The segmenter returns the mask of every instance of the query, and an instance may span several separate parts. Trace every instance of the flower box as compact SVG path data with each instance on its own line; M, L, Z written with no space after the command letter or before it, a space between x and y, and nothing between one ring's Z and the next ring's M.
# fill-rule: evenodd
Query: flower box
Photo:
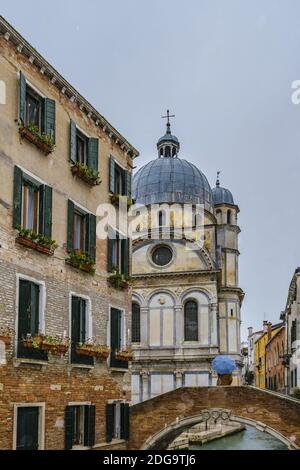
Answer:
M127 201L127 209L129 209L135 202L133 199L129 198L126 196L118 194L112 194L110 197L111 202L115 207L119 207L120 203L120 199L123 198Z
M83 344L85 345L78 344L76 347L76 354L84 356L94 357L98 359L106 359L108 358L110 353L110 349L108 347L89 344Z
M40 334L39 336L27 338L23 338L22 341L23 346L28 349L41 349L43 338Z
M38 134L38 133L25 126L20 126L19 129L20 136L36 146L38 148L46 155L47 155L53 152L54 148L54 144L49 144L43 140L43 136Z
M69 256L66 260L66 264L67 264L75 268L85 272L89 274L94 275L95 273L95 263L87 253L82 253L76 250L69 253Z
M120 361L129 361L129 362L133 360L133 351L131 350L126 350L122 351L117 351L115 354L115 358Z
M108 280L109 284L116 289L121 289L125 290L129 288L129 284L127 281L118 278L113 275L108 278Z
M50 353L54 355L61 356L65 355L68 351L69 347L69 344L58 344L45 341L43 341L41 345L41 349Z
M99 178L98 174L92 174L92 170L89 170L88 167L75 164L71 167L71 171L73 175L81 179L86 183L91 186L95 186L100 184L101 182Z
M21 245L35 250L43 254L45 254L49 256L53 256L55 250L51 247L45 246L34 241L29 238L22 236L18 235L16 239L16 242Z

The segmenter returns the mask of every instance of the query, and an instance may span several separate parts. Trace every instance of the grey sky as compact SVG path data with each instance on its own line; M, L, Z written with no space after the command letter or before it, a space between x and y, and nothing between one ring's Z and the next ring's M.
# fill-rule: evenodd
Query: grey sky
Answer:
M156 157L156 141L163 134L165 124L160 118L168 107L177 115L172 128L181 142L181 156L196 164L214 186L217 170L221 170L221 184L231 189L236 202L241 207L240 224L242 231L240 238L240 283L246 292L243 310L243 334L250 325L259 328L263 319L278 321L280 311L284 306L291 277L299 263L299 218L298 185L300 165L300 107L291 104L291 82L300 77L300 2L296 0L186 0L109 0L53 0L49 3L34 1L0 0L0 12L63 75L141 151L141 156L135 163L139 166Z

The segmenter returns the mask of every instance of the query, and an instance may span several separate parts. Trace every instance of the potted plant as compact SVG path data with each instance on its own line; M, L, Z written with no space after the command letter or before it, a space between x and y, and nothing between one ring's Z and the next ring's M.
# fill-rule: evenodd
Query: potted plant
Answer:
M128 347L128 348L123 349L115 352L115 357L117 360L124 361L132 361L133 359L133 353L132 349Z
M84 181L91 186L99 185L101 184L101 180L99 176L99 172L96 171L89 167L89 166L76 162L71 168L72 174L80 178Z
M132 280L131 277L124 274L121 274L118 267L113 267L112 272L108 279L109 284L113 287L117 289L128 289L130 284Z
M54 139L49 134L45 133L41 133L38 127L33 122L26 126L23 123L19 123L19 131L21 138L24 138L30 142L35 145L40 149L47 155L54 151L55 146Z
M106 346L101 345L91 340L88 341L83 343L78 343L76 347L76 353L79 355L94 357L98 359L107 359L110 353L110 349Z
M89 254L75 250L69 253L69 257L66 259L66 263L89 274L94 275L95 273L95 265L94 261L90 256Z
M115 193L113 194L111 194L110 198L111 202L114 206L119 207L121 197L122 199L123 197L125 201L126 200L127 205L127 209L128 209L136 202L131 198L129 198L126 196Z
M64 337L60 337L58 336L54 337L47 335L43 337L41 345L41 349L46 351L54 355L59 355L61 356L66 354L69 348L70 342L69 338Z
M1 327L0 330L0 342L3 342L8 348L11 344L12 338L14 334L14 330L10 328L6 327Z
M34 232L30 229L25 229L18 226L18 234L16 240L16 242L22 245L35 250L41 253L51 256L53 255L55 250L58 246L55 241L50 238L40 234Z
M43 340L43 335L39 333L38 335L34 336L30 335L32 334L28 334L22 339L22 343L25 348L32 349L41 349L41 345Z

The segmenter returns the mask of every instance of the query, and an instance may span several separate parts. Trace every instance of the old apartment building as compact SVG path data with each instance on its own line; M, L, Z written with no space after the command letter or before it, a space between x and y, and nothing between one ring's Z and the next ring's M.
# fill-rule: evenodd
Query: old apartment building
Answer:
M2 100L0 106L0 383L0 449L49 449L102 448L106 445L121 447L128 436L128 404L131 400L127 356L122 354L129 344L131 293L126 280L130 270L129 241L119 235L108 240L96 237L97 209L99 204L113 202L117 206L119 195L131 196L131 175L134 159L139 154L116 129L101 115L14 29L0 16L0 76ZM117 271L125 282L114 282Z

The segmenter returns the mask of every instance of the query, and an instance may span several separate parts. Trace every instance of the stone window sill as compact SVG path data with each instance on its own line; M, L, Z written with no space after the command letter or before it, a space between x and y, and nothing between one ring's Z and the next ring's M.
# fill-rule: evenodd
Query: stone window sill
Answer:
M14 366L14 367L18 367L22 365L22 364L27 365L25 364L33 365L41 367L46 367L48 366L48 362L46 361L42 361L26 358L15 358L13 362Z
M90 370L94 369L94 366L93 365L81 364L72 364L74 363L70 364L71 369L83 369Z
M124 373L128 372L129 368L123 368L111 367L108 369L112 372L117 372L121 373L120 372Z
M102 448L126 443L126 441L121 439L113 439L111 442L107 443L106 442L104 443L97 444L91 449L100 449Z

